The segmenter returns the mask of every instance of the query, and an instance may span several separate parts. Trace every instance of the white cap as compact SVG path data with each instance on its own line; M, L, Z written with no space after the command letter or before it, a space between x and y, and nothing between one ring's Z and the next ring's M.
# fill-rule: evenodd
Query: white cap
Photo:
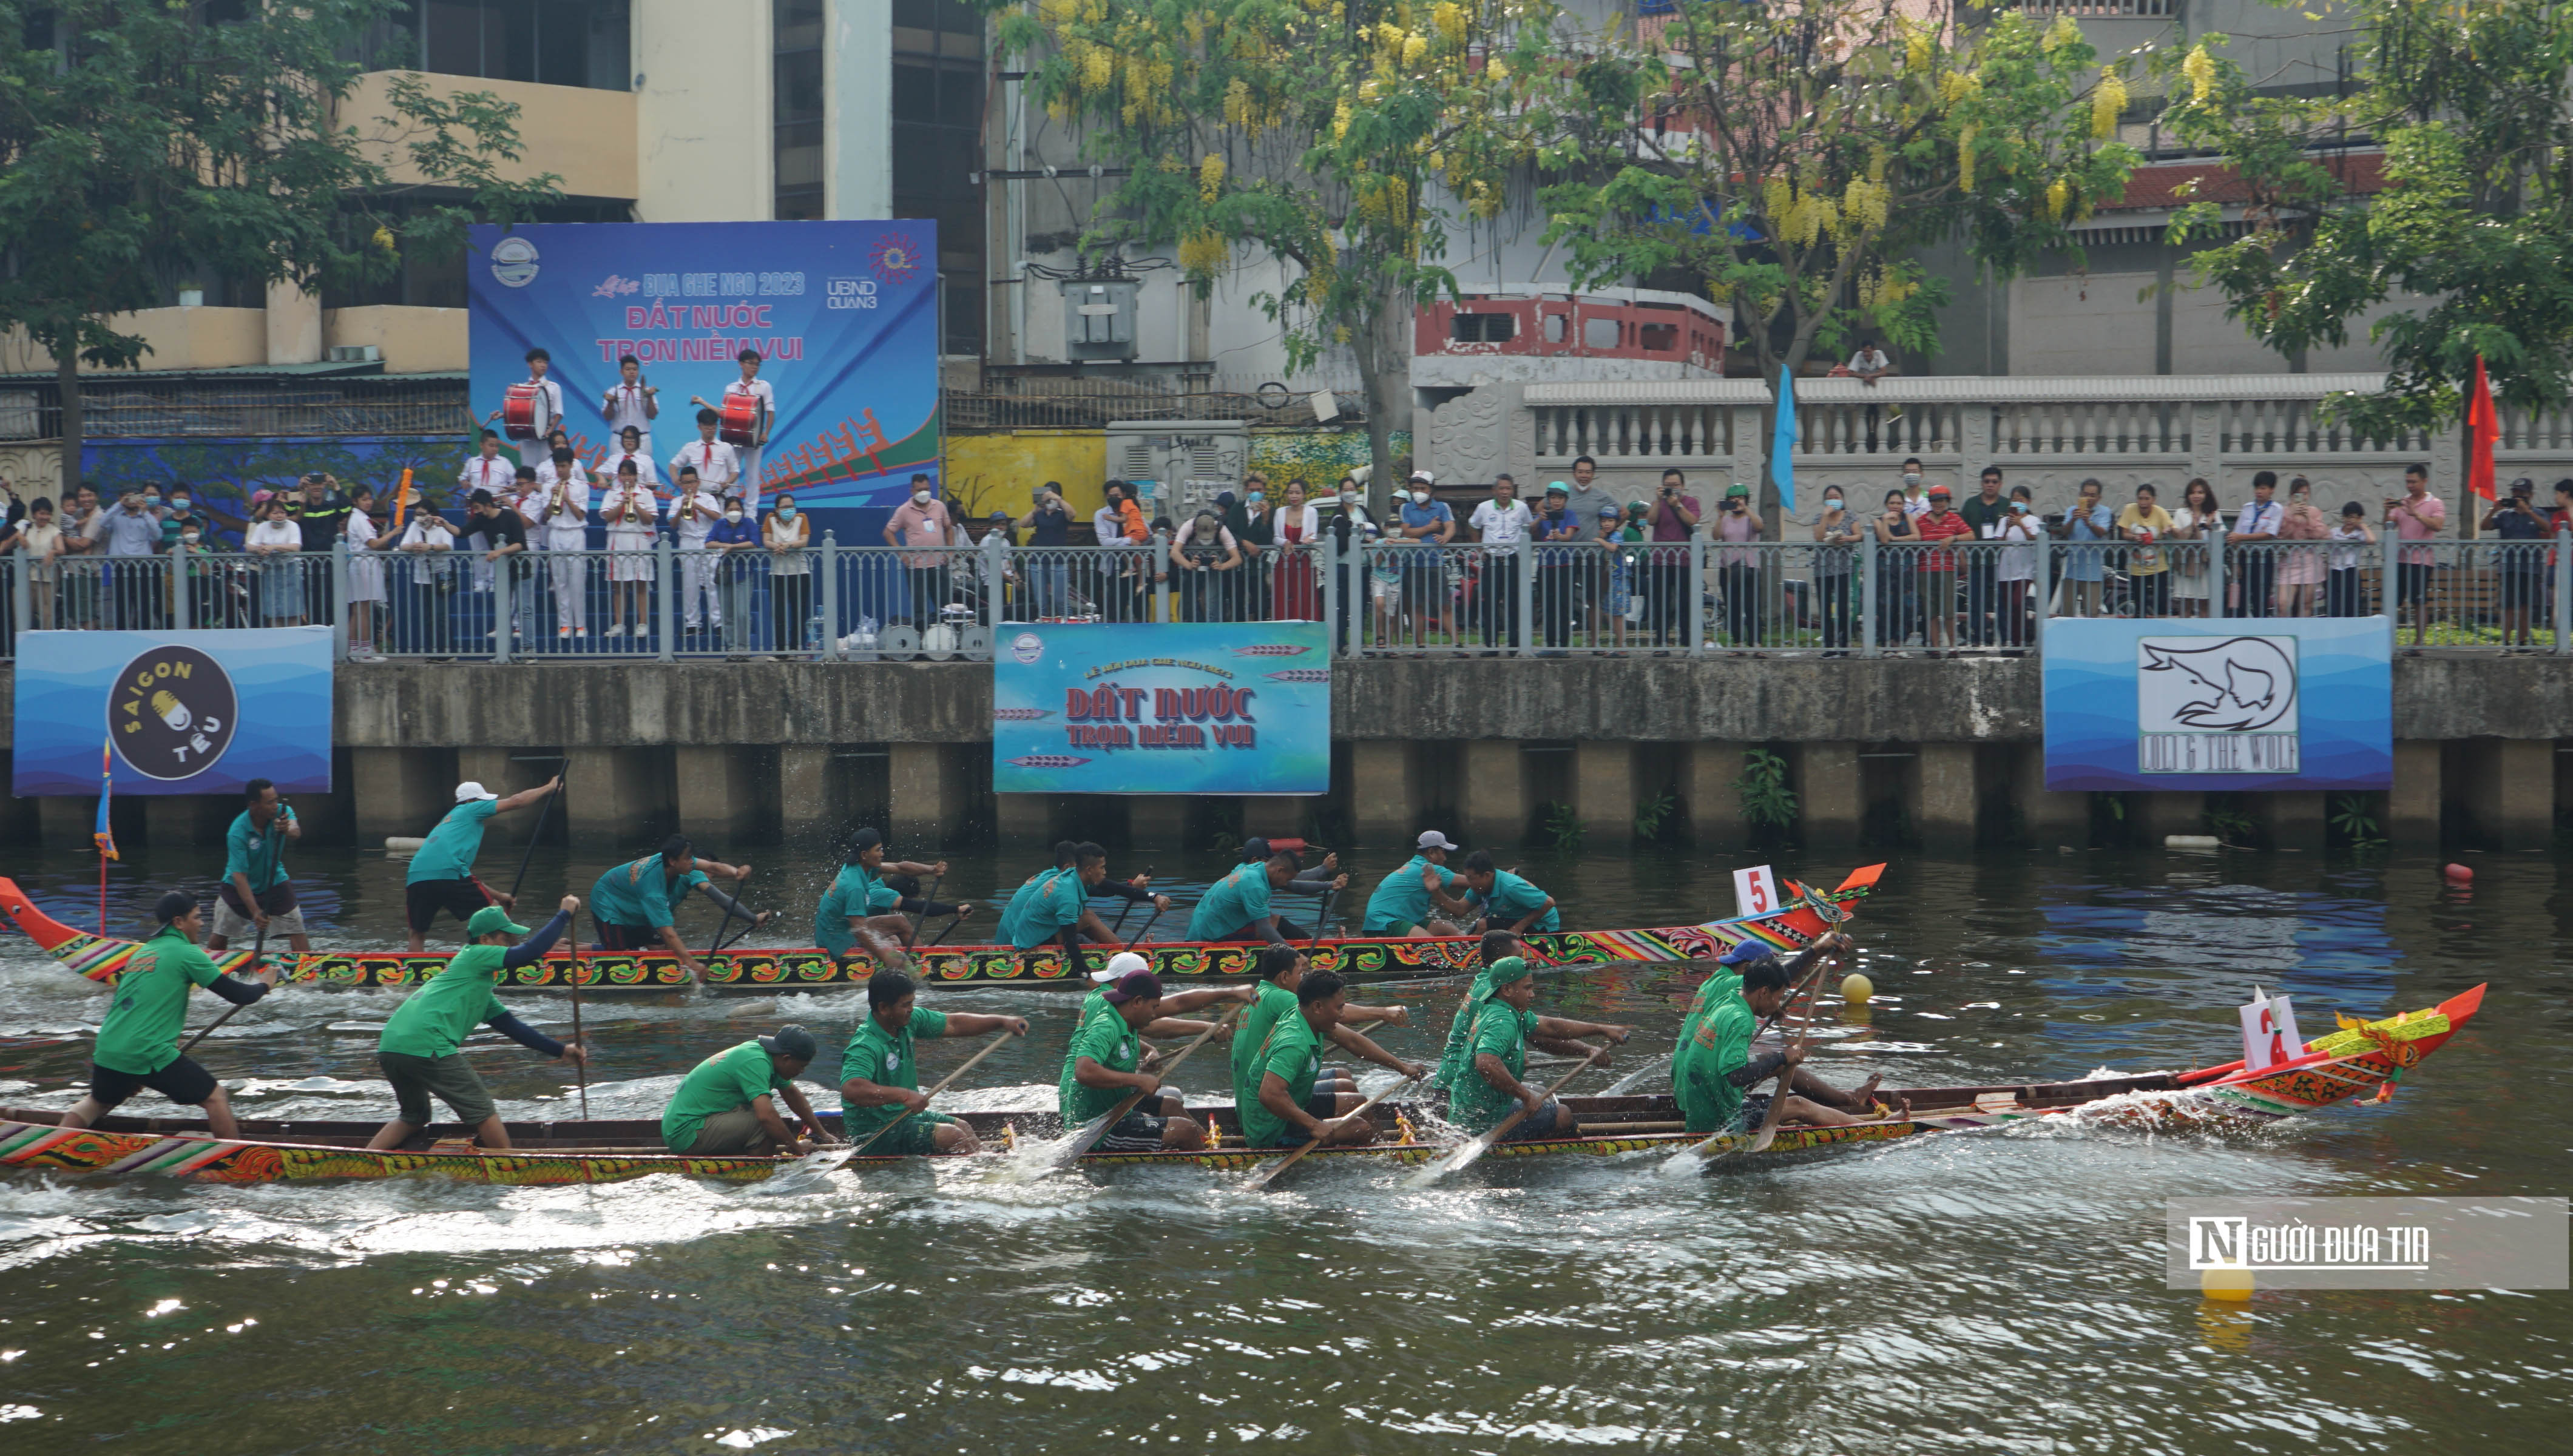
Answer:
M1411 483L1434 484L1434 477L1431 472L1424 470L1415 470L1407 477Z
M1103 970L1093 973L1091 979L1095 982L1103 984L1110 983L1131 972L1150 970L1150 961L1145 957L1135 952L1121 952L1111 957Z
M1461 847L1446 839L1442 832L1431 830L1420 834L1416 842L1418 848L1422 850L1438 849L1443 850L1453 850Z
M494 800L500 796L487 791L479 781L466 781L458 785L455 791L455 799L457 803L481 800Z

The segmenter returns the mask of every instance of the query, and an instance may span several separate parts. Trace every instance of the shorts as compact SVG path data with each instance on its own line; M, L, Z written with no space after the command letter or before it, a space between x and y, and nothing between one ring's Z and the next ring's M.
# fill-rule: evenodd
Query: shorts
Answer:
M1765 1120L1773 1094L1763 1092L1746 1094L1725 1130L1741 1132L1755 1131Z
M777 1151L777 1144L760 1123L755 1108L746 1101L727 1111L705 1118L696 1139L685 1149L674 1149L693 1155L764 1155Z
M1366 935L1382 935L1397 938L1407 938L1418 926L1415 922L1397 919L1366 927L1362 933Z
M2543 604L2543 567L2509 562L2499 567L2500 605L2505 611L2533 607Z
M100 1103L105 1110L112 1110L140 1090L149 1089L160 1092L172 1101L184 1105L200 1105L217 1092L218 1084L209 1072L189 1057L181 1056L154 1074L132 1074L93 1064L88 1096Z
M407 929L424 935L430 930L438 911L443 910L460 923L466 921L478 910L496 902L476 879L467 878L411 882L406 887Z
M454 1111L457 1120L470 1128L494 1116L496 1108L482 1082L460 1053L434 1059L400 1053L381 1052L378 1061L396 1094L399 1120L418 1128L434 1121L429 1099L432 1093Z
M599 938L599 949L610 951L648 951L664 949L658 929L642 926L595 923Z
M2431 563L2397 562L2397 604L2426 601L2430 578L2433 568Z
M1120 1152L1157 1151L1164 1147L1165 1131L1170 1118L1135 1111L1114 1124L1094 1145L1094 1150Z
M935 1133L939 1125L956 1123L957 1118L932 1111L923 1111L903 1118L869 1143L868 1138L874 1134L867 1131L847 1132L851 1147L865 1144L866 1155L922 1156L936 1153Z
M1329 1119L1338 1116L1337 1092L1316 1090L1302 1103L1303 1110L1309 1115L1321 1119ZM1305 1140L1299 1132L1297 1140Z
M270 917L269 933L279 936L302 936L307 934L291 880L271 887L260 894L261 905ZM228 940L257 937L257 925L245 908L236 908L237 893L228 881L218 892L211 936Z
M1559 1099L1547 1098L1539 1111L1524 1117L1501 1137L1501 1141L1521 1141L1568 1134L1568 1130L1576 1124L1576 1120Z

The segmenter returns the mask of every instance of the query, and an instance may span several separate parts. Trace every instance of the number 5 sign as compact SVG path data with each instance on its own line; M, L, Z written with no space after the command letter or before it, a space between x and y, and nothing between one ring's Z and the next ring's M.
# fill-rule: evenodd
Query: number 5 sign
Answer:
M1773 914L1780 906L1781 898L1771 866L1765 865L1733 873L1737 901L1737 916L1743 919Z

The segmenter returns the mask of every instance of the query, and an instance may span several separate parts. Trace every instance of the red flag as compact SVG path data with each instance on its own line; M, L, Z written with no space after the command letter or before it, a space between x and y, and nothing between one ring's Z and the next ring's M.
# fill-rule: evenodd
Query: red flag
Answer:
M2467 486L2472 493L2488 501L2496 500L2494 455L2500 432L2497 410L2490 390L2485 363L2480 353L2476 358L2472 391L2468 401L2467 416L2470 438Z

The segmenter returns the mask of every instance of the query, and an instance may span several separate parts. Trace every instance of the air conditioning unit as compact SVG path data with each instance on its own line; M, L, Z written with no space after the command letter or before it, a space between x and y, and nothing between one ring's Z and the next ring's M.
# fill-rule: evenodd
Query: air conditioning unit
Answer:
M1106 454L1110 475L1144 485L1143 503L1148 517L1193 512L1223 490L1240 491L1250 460L1250 434L1245 420L1131 420L1110 422L1106 429Z
M337 364L382 363L382 349L376 345L341 345L331 347L329 351L329 362Z

